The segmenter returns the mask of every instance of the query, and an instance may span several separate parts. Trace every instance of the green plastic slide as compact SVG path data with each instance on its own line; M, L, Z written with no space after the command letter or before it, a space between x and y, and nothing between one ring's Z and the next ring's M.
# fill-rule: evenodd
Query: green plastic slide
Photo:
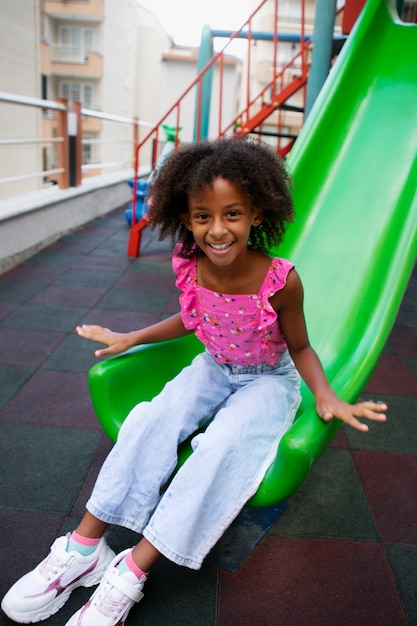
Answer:
M290 155L288 163L294 179L294 197L297 218L279 251L270 252L294 261L305 288L305 309L311 342L319 354L333 388L347 401L356 401L374 368L393 324L416 259L417 245L417 26L400 23L392 6L384 0L369 0L329 76ZM114 440L129 410L139 401L149 399L203 347L193 335L167 343L137 348L127 353L97 364L90 370L89 381L94 407L106 433ZM266 506L285 500L299 487L340 426L340 422L325 423L317 417L311 393L304 386L302 404L295 423L281 441L276 459L249 505ZM181 451L180 462L189 453Z

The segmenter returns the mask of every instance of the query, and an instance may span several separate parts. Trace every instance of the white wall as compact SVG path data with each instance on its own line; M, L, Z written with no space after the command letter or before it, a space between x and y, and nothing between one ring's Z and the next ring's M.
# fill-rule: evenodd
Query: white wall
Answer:
M105 112L130 117L137 117L143 121L155 123L158 119L160 94L158 89L162 52L170 47L171 41L155 17L145 9L141 7L133 0L125 0L118 2L107 0L105 4L105 20L103 24L103 56L104 62L100 108ZM133 130L127 126L112 122L104 122L103 127L103 134L102 158L103 162L124 161L126 167L133 154Z
M0 0L1 29L0 48L0 91L33 97L40 97L39 42L39 1L27 2L27 7L23 11L21 3L8 0ZM39 134L41 113L39 109L7 104L0 102L0 139L10 139L37 138ZM34 173L41 170L41 147L33 145L0 146L0 177L3 178ZM0 184L0 198L4 198L36 189L41 186L41 179L32 179L16 183Z

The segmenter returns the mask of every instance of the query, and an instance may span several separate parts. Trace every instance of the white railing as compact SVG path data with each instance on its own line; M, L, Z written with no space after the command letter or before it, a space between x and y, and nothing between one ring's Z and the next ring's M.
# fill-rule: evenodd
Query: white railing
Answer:
M45 180L53 178L60 188L65 188L81 185L82 173L87 173L91 170L101 170L133 168L134 156L134 151L139 139L139 127L152 128L154 124L129 117L105 113L87 108L82 108L80 103L69 104L66 100L60 99L53 101L18 95L4 92L0 92L0 102L18 106L30 107L42 110L43 117L50 121L50 111L54 114L56 127L54 136L12 137L0 138L0 146L11 149L15 146L44 146L53 145L56 150L56 167L52 167L35 172L21 173L0 178L0 185L11 183L17 183L36 178ZM123 143L130 146L130 156L124 160L116 160L105 162L97 162L82 165L82 144L104 145L105 143L118 144ZM129 127L132 131L129 138L123 137L127 133L112 133L112 139L103 140L99 137L83 139L82 135L83 119L93 118Z
M54 62L81 63L88 63L90 53L94 53L98 54L97 50L85 48L84 47L58 44L49 44L51 52L51 61Z

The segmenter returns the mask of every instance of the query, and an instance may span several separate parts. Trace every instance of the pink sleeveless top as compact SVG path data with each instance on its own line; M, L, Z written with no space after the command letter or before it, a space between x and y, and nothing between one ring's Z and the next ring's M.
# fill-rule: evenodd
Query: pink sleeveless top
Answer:
M187 329L194 330L196 335L217 362L230 365L250 366L264 363L275 365L282 353L287 347L279 326L276 313L268 299L285 286L288 273L295 266L285 259L273 258L258 294L225 294L212 291L198 285L196 273L196 257L185 259L176 255L176 247L173 257L173 268L177 277L176 285L182 292L179 299L181 308L182 321Z

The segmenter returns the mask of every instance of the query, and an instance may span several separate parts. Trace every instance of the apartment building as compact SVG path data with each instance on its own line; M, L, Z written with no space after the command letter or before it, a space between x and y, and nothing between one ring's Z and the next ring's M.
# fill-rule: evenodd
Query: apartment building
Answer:
M132 0L41 0L41 73L42 97L54 100L61 97L69 102L81 102L83 108L129 118L139 117L150 122L155 121L155 114L159 109L157 98L162 53L171 47L172 41L152 14ZM84 176L100 174L107 169L117 168L121 169L131 167L134 135L132 125L87 116L82 117L82 159ZM54 149L44 149L45 170L54 167ZM43 116L44 137L54 133L54 121ZM154 72L148 73L148 67L152 67Z
M1 18L0 91L30 98L39 98L55 101L60 97L69 103L80 102L83 108L125 118L138 118L144 125L139 127L139 140L148 130L147 124L156 123L196 76L198 51L177 47L154 15L136 0L27 0L25 12L17 3L0 0ZM22 194L53 183L57 176L41 174L57 168L57 116L56 111L2 103L0 118L0 139L20 142L0 146L0 164L3 178L9 177L10 182L0 185L0 198ZM134 142L133 125L82 115L82 150L83 178L131 167ZM232 57L226 67L228 85L232 85L234 93L228 96L228 108L234 113L237 107L235 93L238 88L240 62ZM195 97L190 97L181 136L184 141L193 139Z

